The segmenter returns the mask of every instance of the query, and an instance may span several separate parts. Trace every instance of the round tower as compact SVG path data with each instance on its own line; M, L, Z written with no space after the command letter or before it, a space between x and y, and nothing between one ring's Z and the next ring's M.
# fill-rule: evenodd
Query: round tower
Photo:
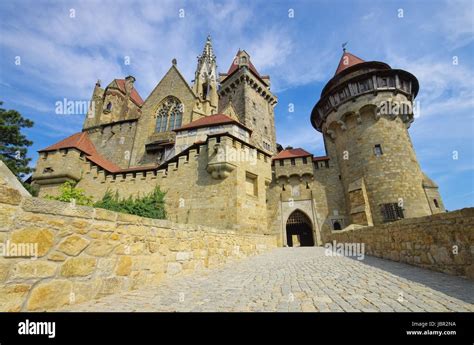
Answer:
M321 97L313 109L311 116L311 122L314 128L323 133L328 154L335 156L339 168L347 205L352 223L370 225L398 219L423 216L431 214L430 208L423 186L423 175L418 162L407 130L413 121L413 101L417 94L419 86L415 76L406 71L392 68L386 63L374 61L367 62L345 51L345 49L335 74L322 90Z

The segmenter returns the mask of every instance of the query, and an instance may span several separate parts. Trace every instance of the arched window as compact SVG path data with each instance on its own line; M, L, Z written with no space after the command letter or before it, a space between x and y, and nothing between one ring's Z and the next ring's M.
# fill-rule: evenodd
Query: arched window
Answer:
M106 106L106 110L109 111L111 111L112 107L112 103L110 102L108 102Z
M176 128L181 127L182 123L183 108L183 104L176 97L172 96L168 96L163 100L158 109L157 114L156 128L156 132L161 132L170 131Z

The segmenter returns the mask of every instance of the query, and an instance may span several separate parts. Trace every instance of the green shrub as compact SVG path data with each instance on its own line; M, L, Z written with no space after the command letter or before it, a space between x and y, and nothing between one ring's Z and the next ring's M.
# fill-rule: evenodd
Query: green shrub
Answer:
M66 202L70 202L74 199L76 204L81 205L92 206L93 204L92 197L85 195L84 190L75 187L77 184L70 181L66 181L60 188L60 194L57 196L46 195L45 198L55 200Z
M94 204L94 207L102 208L114 211L136 215L144 217L159 219L165 219L166 217L164 198L166 193L161 191L158 185L152 192L142 197L139 196L135 198L130 197L122 199L116 191L114 195L109 189L105 194L102 199Z

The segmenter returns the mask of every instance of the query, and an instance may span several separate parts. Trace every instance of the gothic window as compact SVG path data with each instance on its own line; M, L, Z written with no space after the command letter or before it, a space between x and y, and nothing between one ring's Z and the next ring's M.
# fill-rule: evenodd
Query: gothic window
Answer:
M176 128L181 127L182 123L183 107L182 103L177 98L172 96L167 96L161 104L158 109L157 115L156 128L156 132L161 132L170 131Z

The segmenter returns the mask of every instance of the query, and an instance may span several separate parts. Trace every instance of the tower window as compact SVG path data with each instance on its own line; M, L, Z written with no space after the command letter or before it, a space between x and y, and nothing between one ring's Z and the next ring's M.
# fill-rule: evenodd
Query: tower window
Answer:
M112 103L110 102L108 102L106 108L107 111L111 111L112 109Z
M203 89L202 96L204 100L207 98L208 93L209 89L209 85L208 83L204 83L203 85Z
M333 230L341 230L342 228L341 224L339 220L335 220L334 222L333 220Z
M264 128L264 133L267 134L268 134L268 129L266 125Z
M374 148L374 152L376 156L381 156L383 153L382 148L380 144L376 144Z
M291 165L294 166L295 164L295 160L293 157L291 160Z
M439 208L439 204L437 199L433 199L434 204L436 208Z
M381 213L382 211L383 220L387 222L389 221L393 221L404 218L403 208L399 206L398 203L387 203L381 205Z

